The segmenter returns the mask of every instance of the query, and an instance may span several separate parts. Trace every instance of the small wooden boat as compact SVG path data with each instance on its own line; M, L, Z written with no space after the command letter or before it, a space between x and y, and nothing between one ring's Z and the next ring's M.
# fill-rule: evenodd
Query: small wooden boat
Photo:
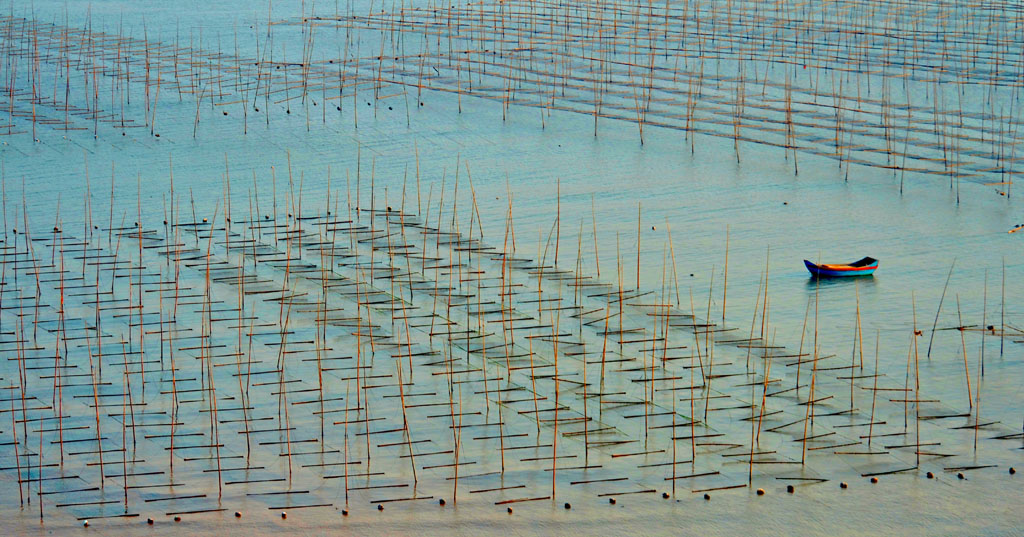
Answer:
M804 259L805 266L812 275L816 277L840 277L863 276L873 275L878 266L878 260L871 257L865 257L857 261L846 264L816 264Z

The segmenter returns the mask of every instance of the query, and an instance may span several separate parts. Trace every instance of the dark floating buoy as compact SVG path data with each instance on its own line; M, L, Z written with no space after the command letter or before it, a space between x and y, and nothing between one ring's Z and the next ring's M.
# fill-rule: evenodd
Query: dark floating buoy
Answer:
M664 499L668 499L669 498L669 494L667 492L663 492L662 494L662 498Z
M164 225L167 225L168 223L167 219L166 221L165 219L163 222Z
M871 477L870 482L874 484L874 483L878 483L878 478L876 477Z
M711 498L710 494L706 493L703 496L704 500L708 500L708 502Z
M616 504L616 499L614 498L609 498L609 504L613 504L612 505Z
M223 111L223 115L226 116L228 115L228 112L227 111Z
M383 511L384 509L383 505L382 504L378 504L377 509L379 511Z
M340 108L342 107L338 106L337 105L336 110L340 111L342 109Z
M957 474L958 479L962 480L965 479L965 475L961 472Z
M241 518L242 515L241 512L237 511L234 514L235 517L237 518Z
M148 525L152 525L154 524L154 520L151 518L147 518L147 523Z
M1014 467L1010 467L1008 471L1010 475L1014 475L1016 472L1015 468Z
M784 200L783 205L788 205L788 202L785 202Z
M393 109L390 105L388 108L389 111L393 110Z
M845 482L841 482L840 484L840 488L843 489L844 489L848 488L848 484Z
M89 525L89 520L85 520L84 522L83 520L83 527L88 527Z
M390 212L392 211L392 207L391 206L387 206L386 210L388 211L386 212Z
M281 513L281 517L282 519L286 519L287 517L287 513L283 511Z
M927 479L933 479L934 477L934 476L933 472L929 471L926 475Z
M652 230L656 230L656 227L654 226L651 227Z
M795 489L793 485L787 485L787 489L786 487L787 492L791 494L795 492Z
M507 512L508 514L512 514L513 510L511 507L507 507Z
M202 221L204 223L208 222L207 221L207 218L203 218Z
M567 501L564 505L564 507L566 510L571 509L571 504L568 502Z
M762 488L758 488L756 492L758 496L762 496L765 494L765 490Z
M180 516L176 516L172 519L176 522L180 522L181 521L181 517Z
M341 513L342 513L343 516L348 516L349 513L347 509L343 509Z
M442 498L438 502L440 506L444 506L446 505L446 501Z

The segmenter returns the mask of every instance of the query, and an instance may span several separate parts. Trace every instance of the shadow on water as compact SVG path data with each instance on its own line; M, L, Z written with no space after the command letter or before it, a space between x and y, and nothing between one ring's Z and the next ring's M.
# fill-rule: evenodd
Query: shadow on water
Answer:
M876 288L877 281L874 275L850 277L817 277L810 274L805 283L807 290L812 293L816 290L822 291L827 290L836 290L845 287L854 287L858 285L862 291Z

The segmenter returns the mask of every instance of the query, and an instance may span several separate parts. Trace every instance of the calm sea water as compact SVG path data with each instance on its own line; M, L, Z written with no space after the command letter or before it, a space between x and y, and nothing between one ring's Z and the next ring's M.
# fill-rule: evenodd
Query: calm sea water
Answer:
M947 179L859 166L841 167L832 159L800 155L798 175L781 149L740 142L738 158L731 140L697 135L692 147L680 131L647 127L642 146L634 124L604 120L596 137L590 116L514 106L503 119L500 103L428 91L421 98L396 96L371 103L371 93L358 95L358 120L351 109L285 113L275 104L268 124L251 116L243 136L240 107L201 105L199 127L193 123L197 108L194 99L161 96L156 139L146 129L65 132L41 127L37 143L25 135L5 137L1 151L11 228L24 204L33 230L52 227L58 208L64 227L81 229L89 193L94 218L151 222L164 220L172 172L176 194L200 216L223 210L225 171L230 178L233 211L245 213L251 194L257 194L264 209L275 195L282 207L290 188L301 195L305 206L323 207L328 189L367 208L372 183L376 206L436 207L443 187L449 205L456 172L459 176L459 222L470 222L472 201L467 179L471 177L485 242L501 247L510 195L519 255L533 258L560 215L559 267L573 268L579 244L582 271L614 283L617 250L623 259L625 285L661 291L664 274L670 275L668 298L687 312L691 291L700 311L710 306L712 317L746 335L767 273L770 340L797 349L808 311L822 355L852 356L859 304L866 361L879 356L879 371L903 385L915 326L918 331L922 392L948 410L966 412L963 372L964 350L975 382L982 350L982 332L969 331L963 344L956 325L991 326L1022 334L1020 235L1005 233L1023 220L1017 197L1000 196L996 187L975 182L960 184L959 200ZM720 493L709 503L686 491L667 501L650 495L621 498L616 506L581 500L569 511L547 501L517 505L512 517L488 501L460 500L457 511L424 504L395 504L381 514L362 506L342 521L335 512L296 511L285 521L258 511L236 522L228 512L148 528L138 519L105 522L116 532L205 533L225 526L234 532L317 534L326 523L360 533L667 534L777 534L783 532L859 534L1009 534L1020 525L1019 480L1006 476L1006 467L1020 463L1020 441L984 444L974 465L999 465L959 480L936 459L937 481L915 474L883 477L875 486L847 470L857 481L841 492L835 482L800 486L792 497L777 480L760 499L750 489ZM80 28L90 20L94 29L167 43L192 39L209 51L220 45L250 54L268 18L294 18L313 9L312 2L265 5L220 1L159 6L118 2L38 2L7 7L16 15ZM1021 430L1022 348L1013 338L986 340L981 421L998 422L1003 431ZM817 282L809 278L802 261L850 262L868 254L882 261L873 279ZM0 512L15 534L66 531L79 522L57 514L40 526L31 507L19 511L8 487ZM964 418L934 426L928 434L967 453L970 438L948 428L974 422ZM297 29L284 27L275 34L283 54L297 54L303 43ZM324 51L334 37L328 29L317 36ZM748 426L733 420L715 425L728 429ZM678 275L678 292L670 279L674 269ZM652 475L652 487L668 486ZM825 465L848 464L838 457ZM352 9L372 9L365 1Z

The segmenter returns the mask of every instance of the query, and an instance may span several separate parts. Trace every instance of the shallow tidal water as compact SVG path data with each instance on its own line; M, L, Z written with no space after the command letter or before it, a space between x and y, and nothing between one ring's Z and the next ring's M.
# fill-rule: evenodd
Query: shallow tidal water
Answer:
M34 142L25 116L1 147L7 228L30 228L34 258L52 266L38 292L45 308L20 297L2 307L4 400L0 517L9 533L26 535L96 531L136 534L279 533L310 536L348 530L360 534L813 534L1018 534L1021 482L1008 468L1021 466L1023 313L1019 235L1006 232L1021 222L1018 197L1001 195L1002 185L862 166L802 152L796 174L792 155L776 147L710 136L648 125L640 141L635 123L604 118L595 137L592 116L512 105L435 90L404 94L363 88L340 110L276 102L264 116L187 95L161 95L156 127L65 130L39 126ZM31 13L11 5L15 16L139 37L167 44L189 33L207 51L234 46L233 31L267 24L267 8L225 2L152 10L117 2L36 2ZM651 341L607 344L614 297L578 296L568 273L636 296L619 317ZM509 302L535 326L504 343L503 320L438 288L505 306L495 287L506 273L519 288ZM846 262L869 254L882 262L871 279L811 280L802 261ZM29 298L38 284L24 266L25 232L7 232L7 289ZM272 45L293 59L304 46L298 27L281 26ZM789 425L805 419L813 357L821 357L813 426ZM55 413L54 350L64 350L62 410ZM291 4L271 7L274 20L300 18L313 7ZM592 424L617 443L587 446L580 434ZM570 421L535 419L560 397ZM397 251L392 239L440 260L435 266ZM316 53L327 56L340 35L321 30ZM454 332L407 319L430 310ZM68 274L63 332L58 328L61 272ZM239 57L255 56L256 38L241 31ZM540 311L538 287L568 309ZM600 379L598 351L621 358ZM136 119L147 114L136 93L125 114ZM324 260L326 240L352 258ZM23 374L31 400L26 411L18 389ZM164 340L173 304L176 341ZM726 376L700 381L710 363ZM506 241L510 205L516 250ZM505 265L485 251L522 259ZM51 427L59 413L66 445ZM31 503L18 502L20 475ZM767 431L751 444L753 422ZM265 295L247 295L233 277ZM387 281L372 270L406 274ZM99 309L109 298L127 309ZM973 402L965 390L965 354ZM554 368L556 381L534 368ZM443 245L441 231L460 238Z

